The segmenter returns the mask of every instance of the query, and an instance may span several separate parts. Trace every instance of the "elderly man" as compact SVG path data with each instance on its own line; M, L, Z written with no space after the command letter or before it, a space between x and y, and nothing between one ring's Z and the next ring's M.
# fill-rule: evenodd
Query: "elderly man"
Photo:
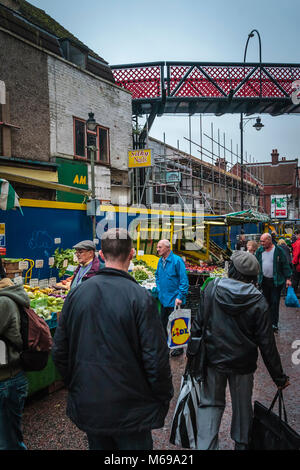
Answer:
M157 247L157 252L160 257L155 275L159 299L161 303L161 318L163 326L167 335L167 327L169 315L171 314L176 306L180 306L185 303L186 295L188 291L189 284L184 263L182 259L171 251L171 245L169 240L163 239L158 242ZM171 351L171 356L177 356L183 354L183 348L179 348Z
M70 287L71 290L81 284L82 282L96 274L100 268L104 266L104 263L101 262L96 254L96 247L92 240L85 240L80 242L73 246L75 249L75 253L77 257L79 264L75 271Z
M285 284L287 287L292 285L291 278L292 272L285 254L281 247L273 244L272 237L269 233L265 233L260 237L261 246L255 253L260 265L260 273L258 279L258 284L262 287L262 291L269 305L273 330L276 333L278 333L279 309L281 291Z
M54 337L53 359L67 386L69 394L68 398L67 413L70 418L82 431L86 432L90 450L152 450L153 446L151 434L151 429L163 427L173 390L167 345L154 298L129 275L127 271L134 252L129 234L123 229L111 229L104 233L101 240L101 255L105 260L105 267L69 294L65 302Z

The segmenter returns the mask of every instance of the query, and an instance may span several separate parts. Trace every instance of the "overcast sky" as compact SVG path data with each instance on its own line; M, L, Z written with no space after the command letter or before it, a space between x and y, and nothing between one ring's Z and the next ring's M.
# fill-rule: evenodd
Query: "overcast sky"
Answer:
M266 63L300 63L299 31L300 27L300 0L216 0L208 2L201 0L104 0L95 0L91 3L80 0L30 0L32 4L44 10L80 40L102 57L111 65L173 60L180 61L242 62L247 38L251 29L257 29L260 33L262 45L262 61ZM269 160L272 149L277 148L281 157L300 158L300 115L273 117L264 114L260 116L265 126L259 133L252 126L255 121L250 121L245 125L244 142L244 151L258 161ZM172 116L156 118L149 135L163 141L164 135L167 143L176 147L179 140L179 148L189 152L189 116ZM213 121L214 136L217 140L218 130L222 143L225 135L226 146L230 147L231 141L235 152L240 145L239 114L231 114L221 117L203 115L202 122L203 132L211 136L211 125ZM259 62L258 39L256 35L250 40L247 52L247 62ZM191 117L191 137L193 141L200 142L200 123L199 114ZM199 156L198 147L192 145L192 155ZM209 140L204 136L203 145L208 146Z

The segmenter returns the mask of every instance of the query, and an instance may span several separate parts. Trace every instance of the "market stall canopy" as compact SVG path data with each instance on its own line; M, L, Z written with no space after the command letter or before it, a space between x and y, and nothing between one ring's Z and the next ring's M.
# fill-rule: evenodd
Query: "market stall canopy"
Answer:
M21 207L19 203L19 198L18 196L12 187L7 180L3 179L0 178L0 209L3 210L8 210L18 208L22 214L23 216L23 213Z
M4 172L0 170L0 175L5 177L9 180L29 185L41 187L61 191L77 194L88 197L91 195L91 190L78 188L77 187L69 186L54 182L41 180L38 179L11 173Z
M263 213L250 209L249 210L231 213L222 216L224 219L226 224L229 225L237 225L249 223L257 223L261 222L263 223L267 223L271 221L270 217L267 214Z

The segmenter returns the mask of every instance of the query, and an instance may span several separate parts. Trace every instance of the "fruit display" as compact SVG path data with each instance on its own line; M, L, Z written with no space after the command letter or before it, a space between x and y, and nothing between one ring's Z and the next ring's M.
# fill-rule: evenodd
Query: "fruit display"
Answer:
M156 286L155 275L155 269L147 264L146 262L142 260L137 260L136 257L133 261L133 265L134 265L132 270L130 273L135 279L135 280L145 288L152 291Z
M49 288L44 288L42 289L38 287L31 287L27 285L24 285L24 288L27 293L30 300L30 305L35 311L39 316L46 320L51 320L53 312L61 312L66 296L66 291L62 295L59 291Z
M201 274L213 276L224 276L225 274L225 269L217 266L215 265L210 265L206 263L203 262L202 261L200 265L196 265L189 262L185 263L187 273L190 274Z

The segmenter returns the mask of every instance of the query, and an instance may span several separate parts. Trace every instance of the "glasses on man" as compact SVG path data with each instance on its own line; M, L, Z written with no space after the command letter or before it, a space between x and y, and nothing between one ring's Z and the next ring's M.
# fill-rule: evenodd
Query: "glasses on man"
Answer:
M75 253L77 254L81 254L87 251L87 250L82 249L78 249L78 251L76 248Z

